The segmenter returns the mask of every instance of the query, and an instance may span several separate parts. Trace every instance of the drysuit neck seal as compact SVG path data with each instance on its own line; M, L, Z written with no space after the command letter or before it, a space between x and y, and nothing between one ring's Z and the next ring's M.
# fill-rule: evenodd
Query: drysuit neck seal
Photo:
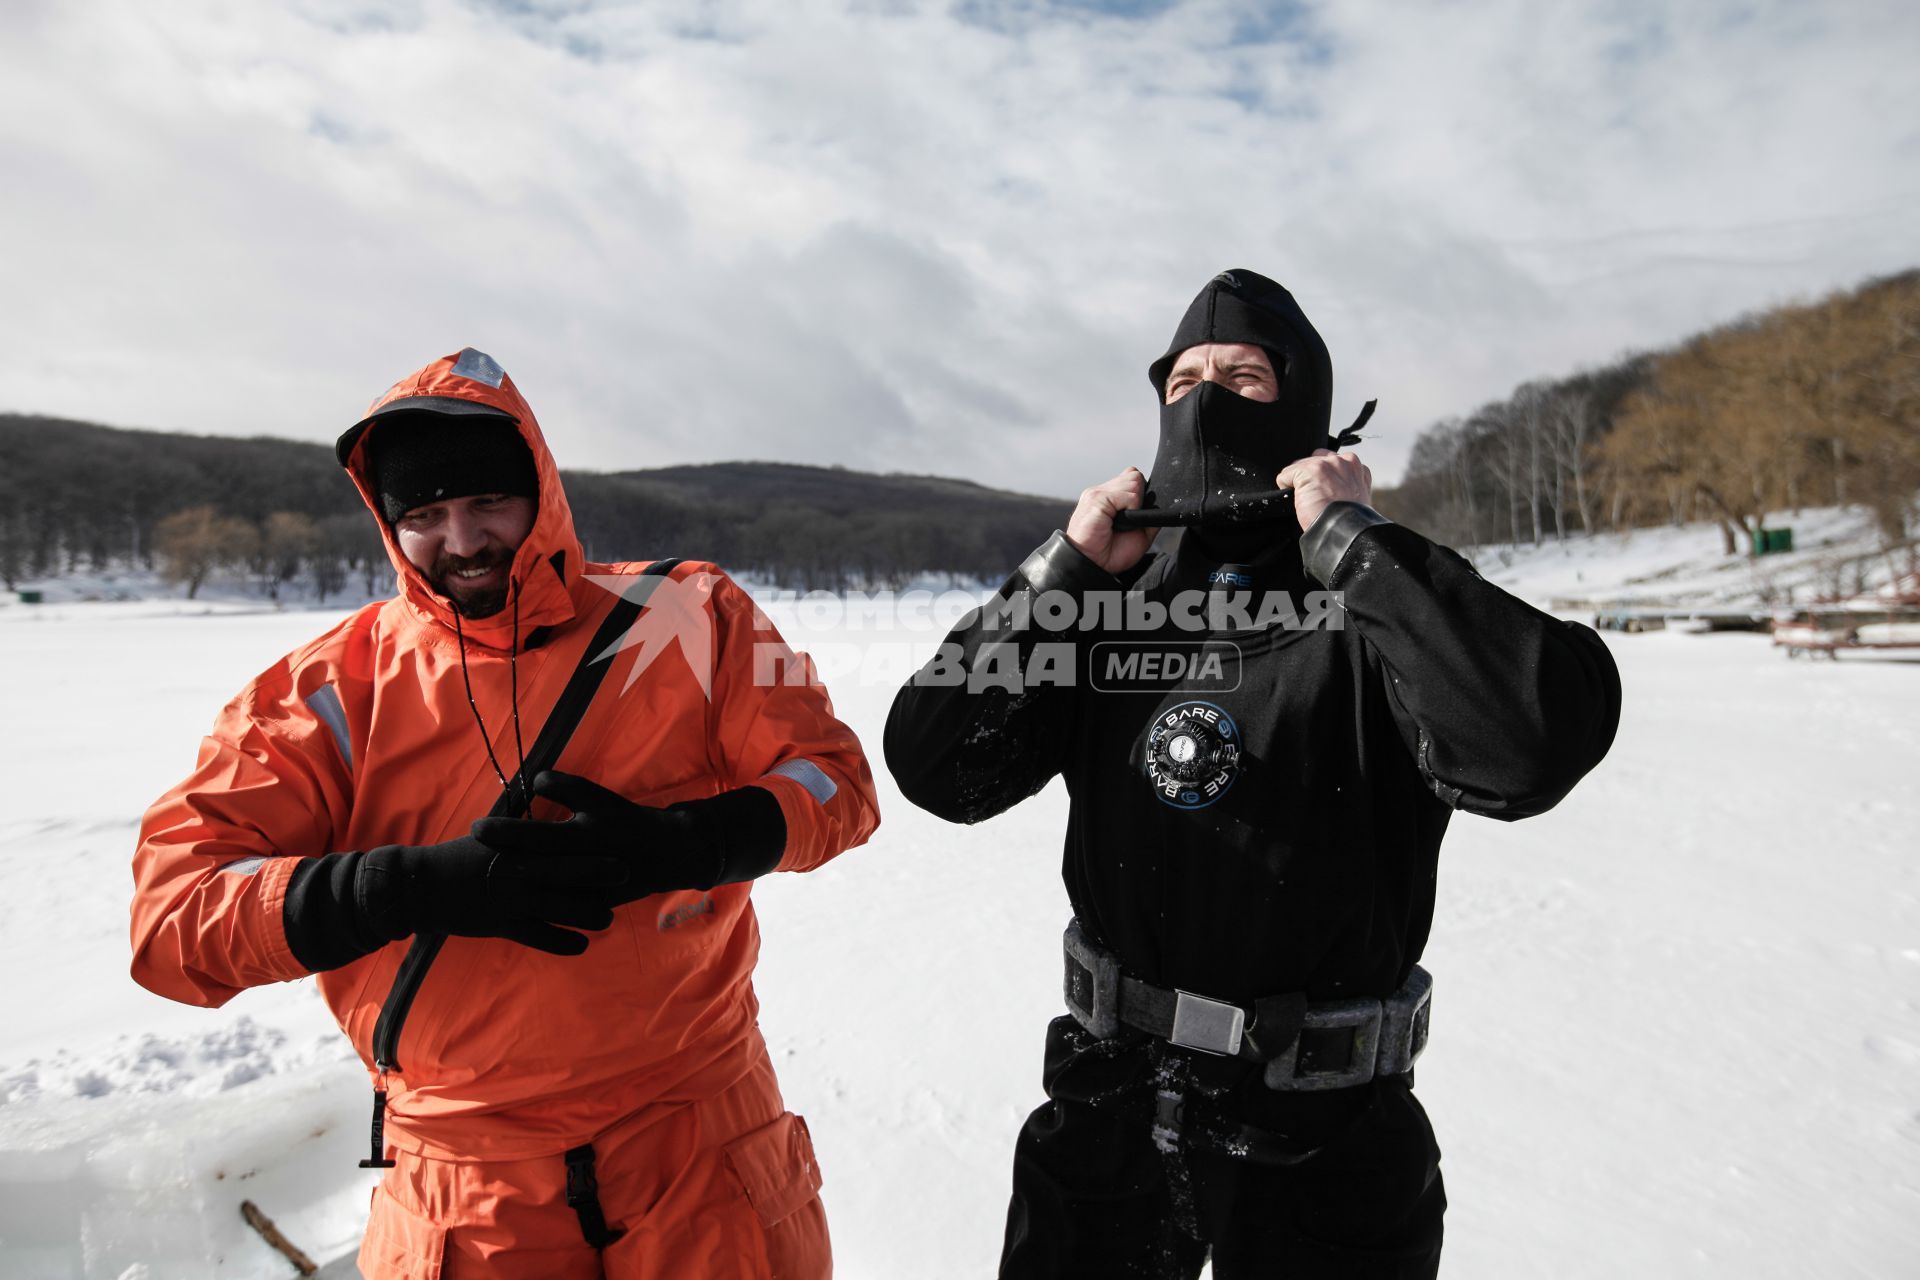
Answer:
M1220 273L1207 282L1185 312L1164 354L1149 367L1149 377L1160 399L1160 440L1144 510L1130 514L1129 525L1223 528L1281 523L1294 520L1291 496L1276 489L1275 478L1286 465L1328 445L1332 376L1327 347L1289 292L1270 279L1242 268ZM1204 381L1170 404L1164 402L1167 380L1182 353L1206 344L1256 345L1268 355L1276 379L1273 401L1252 401L1215 382Z
M1325 428L1291 415L1284 403L1252 400L1211 381L1204 381L1182 398L1161 407L1160 440L1144 506L1159 516L1152 524L1230 528L1271 524L1294 519L1292 496L1276 488L1276 476L1288 463L1310 454L1325 443Z

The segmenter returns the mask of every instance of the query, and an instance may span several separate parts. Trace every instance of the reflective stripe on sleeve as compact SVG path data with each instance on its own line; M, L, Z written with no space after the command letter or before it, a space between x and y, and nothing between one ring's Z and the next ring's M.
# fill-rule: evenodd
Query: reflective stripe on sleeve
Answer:
M336 690L332 684L326 684L317 689L305 699L306 705L330 730L345 764L351 771L353 763L352 753L344 709Z
M250 856L223 865L219 870L223 873L229 873L243 875L255 874L265 865L267 860L265 856Z
M767 776L782 776L797 782L821 805L825 805L838 792L837 784L819 767L809 760L802 758L783 762L770 770Z

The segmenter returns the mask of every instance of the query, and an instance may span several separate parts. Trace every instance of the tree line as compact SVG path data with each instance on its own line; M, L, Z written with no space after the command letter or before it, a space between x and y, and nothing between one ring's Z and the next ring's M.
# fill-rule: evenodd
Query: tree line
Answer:
M1578 533L1700 519L1718 521L1729 554L1747 545L1771 513L1812 505L1861 503L1873 512L1887 546L1907 541L1920 488L1920 269L1816 300L1739 318L1663 351L1633 354L1565 378L1528 381L1503 400L1433 425L1417 437L1403 482L1376 497L1384 512L1453 545L1534 542ZM327 446L263 437L242 439L132 430L30 415L0 414L0 584L112 567L161 569L193 594L214 573L241 574L268 596L303 578L323 600L357 581L372 595L390 570L375 524ZM729 463L613 473L568 472L563 476L586 554L602 561L684 554L797 589L897 585L925 573L996 580L1068 516L1070 504L947 479L767 463Z
M1446 542L1462 545L1533 542L1585 532L1705 519L1719 523L1728 554L1749 546L1770 514L1811 505L1861 504L1872 511L1886 546L1905 543L1916 518L1916 490L1920 490L1920 269L1821 298L1743 317L1665 350L1631 355L1563 379L1530 381L1506 398L1428 428L1417 439L1402 483L1378 496L1383 511Z
M194 594L214 574L239 575L271 598L299 580L323 600L355 584L374 595L392 572L374 518L326 446L263 437L240 439L124 429L30 415L0 414L0 580L6 587L55 574L128 568L159 570ZM768 463L729 463L616 473L563 472L563 481L587 557L608 562L682 554L797 589L897 586L925 574L998 579L1066 519L1071 504L947 479Z

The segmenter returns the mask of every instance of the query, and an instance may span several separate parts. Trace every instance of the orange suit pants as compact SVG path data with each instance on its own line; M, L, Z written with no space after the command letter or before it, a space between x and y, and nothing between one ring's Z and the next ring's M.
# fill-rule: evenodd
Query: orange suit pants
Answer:
M465 1162L431 1159L395 1149L396 1165L376 1188L358 1266L369 1280L829 1280L831 1256L818 1172L805 1122L785 1110L771 1065L764 1055L747 1075L719 1095L698 1102L649 1109L600 1134L593 1142L600 1203L607 1223L625 1233L602 1251L587 1245L578 1216L566 1201L566 1169L562 1154L512 1161Z

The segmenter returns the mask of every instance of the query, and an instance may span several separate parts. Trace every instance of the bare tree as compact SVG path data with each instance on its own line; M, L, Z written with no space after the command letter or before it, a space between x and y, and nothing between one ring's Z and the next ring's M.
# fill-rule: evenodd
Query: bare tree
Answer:
M296 577L318 549L320 535L317 524L311 517L296 512L278 511L270 514L261 528L254 564L257 576L271 598L277 601L282 585Z
M0 581L8 591L17 589L18 582L26 575L31 552L30 519L24 493L16 478L10 475L0 485Z
M1541 471L1542 438L1546 431L1546 423L1551 414L1551 391L1546 383L1536 381L1524 384L1516 390L1510 402L1513 411L1511 417L1512 428L1524 435L1526 505L1530 521L1533 546L1541 544L1543 532L1541 505L1543 478Z
M255 553L260 534L247 520L221 515L211 506L199 506L175 513L161 520L156 527L155 546L163 561L166 577L187 586L187 599L193 599L211 571L225 565L246 563Z
M1510 402L1485 405L1469 418L1469 429L1491 446L1488 452L1491 464L1490 475L1507 508L1508 541L1516 547L1522 539L1522 514L1531 501L1532 476L1526 435L1518 414Z
M344 589L349 574L357 570L363 573L366 596L376 595L376 579L390 564L384 542L372 517L365 511L332 515L318 522L316 549L312 558L316 589L322 600Z
M1599 421L1593 388L1577 380L1558 389L1546 425L1555 471L1555 516L1558 535L1565 538L1565 484L1572 481L1574 505L1583 532L1592 532L1595 527L1594 495L1589 492L1590 451Z

